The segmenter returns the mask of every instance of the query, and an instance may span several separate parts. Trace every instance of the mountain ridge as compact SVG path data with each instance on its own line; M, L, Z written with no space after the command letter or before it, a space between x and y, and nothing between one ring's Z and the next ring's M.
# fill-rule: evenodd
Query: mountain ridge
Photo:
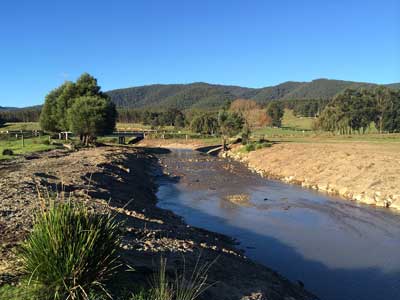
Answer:
M367 88L379 85L374 83L358 82L321 78L307 82L287 81L274 86L259 88L252 88L233 85L226 85L197 82L185 84L156 84L126 88L111 90L106 92L119 108L162 108L175 107L179 109L183 109L198 108L202 109L219 107L229 100L233 100L239 98L251 99L261 104L265 104L273 100L282 100L329 99L348 88ZM395 89L400 88L400 82L384 85Z
M380 84L339 80L333 79L320 78L308 82L292 81L288 81L272 86L258 88L244 87L236 85L229 85L201 82L197 82L181 84L177 83L171 84L153 84L115 89L104 92L109 95L118 108L138 108L161 109L172 107L180 109L211 109L221 107L226 101L230 101L241 98L254 100L260 104L264 105L270 101L275 100L294 100L317 99L329 99L348 88L366 88L380 85L389 87L395 89L400 89L400 83ZM10 110L31 109L40 109L42 105L37 105L26 107L4 107L0 106L0 111Z

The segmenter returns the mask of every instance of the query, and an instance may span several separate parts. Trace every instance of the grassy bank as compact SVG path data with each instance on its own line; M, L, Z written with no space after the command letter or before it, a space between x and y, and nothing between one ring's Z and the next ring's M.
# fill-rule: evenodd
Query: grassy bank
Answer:
M49 142L49 136L41 136L43 137L38 137L26 138L23 143L21 138L16 139L15 137L3 137L0 140L0 160L13 158L15 154L16 155L20 155L43 151L54 149L57 147ZM3 155L3 151L7 149L12 150L14 155Z

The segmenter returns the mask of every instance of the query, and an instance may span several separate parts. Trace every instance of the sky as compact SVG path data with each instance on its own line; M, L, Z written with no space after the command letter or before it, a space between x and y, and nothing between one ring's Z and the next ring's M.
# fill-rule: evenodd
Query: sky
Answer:
M325 78L380 83L400 82L400 0L392 0L188 0L57 0L12 0L0 2L0 106L13 106L20 107L41 104L46 94L66 80L76 80L82 72L87 72L95 76L104 90L159 83L177 83L204 82L237 85L251 87L264 87L287 81L309 81L319 78Z

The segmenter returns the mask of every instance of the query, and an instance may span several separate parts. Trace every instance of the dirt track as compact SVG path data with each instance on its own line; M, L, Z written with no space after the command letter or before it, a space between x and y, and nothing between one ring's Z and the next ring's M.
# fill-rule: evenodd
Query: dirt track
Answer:
M387 145L360 143L286 143L274 145L270 148L266 148L245 154L237 152L237 147L232 150L229 155L248 164L250 168L265 175L291 183L296 183L304 186L333 194L337 194L348 199L359 201L363 203L400 209L400 153L398 145Z

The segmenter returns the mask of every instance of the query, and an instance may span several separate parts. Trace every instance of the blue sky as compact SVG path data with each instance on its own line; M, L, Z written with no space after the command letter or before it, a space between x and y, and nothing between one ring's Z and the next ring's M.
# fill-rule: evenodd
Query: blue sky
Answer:
M104 90L156 83L185 83L199 81L255 87L267 86L290 80L307 81L318 78L327 78L380 83L400 82L400 1L396 0L278 0L180 0L117 0L113 1L71 0L67 1L41 0L31 1L11 0L0 3L0 106L24 106L42 103L46 93L66 80L74 80L83 72L88 72L95 76Z

